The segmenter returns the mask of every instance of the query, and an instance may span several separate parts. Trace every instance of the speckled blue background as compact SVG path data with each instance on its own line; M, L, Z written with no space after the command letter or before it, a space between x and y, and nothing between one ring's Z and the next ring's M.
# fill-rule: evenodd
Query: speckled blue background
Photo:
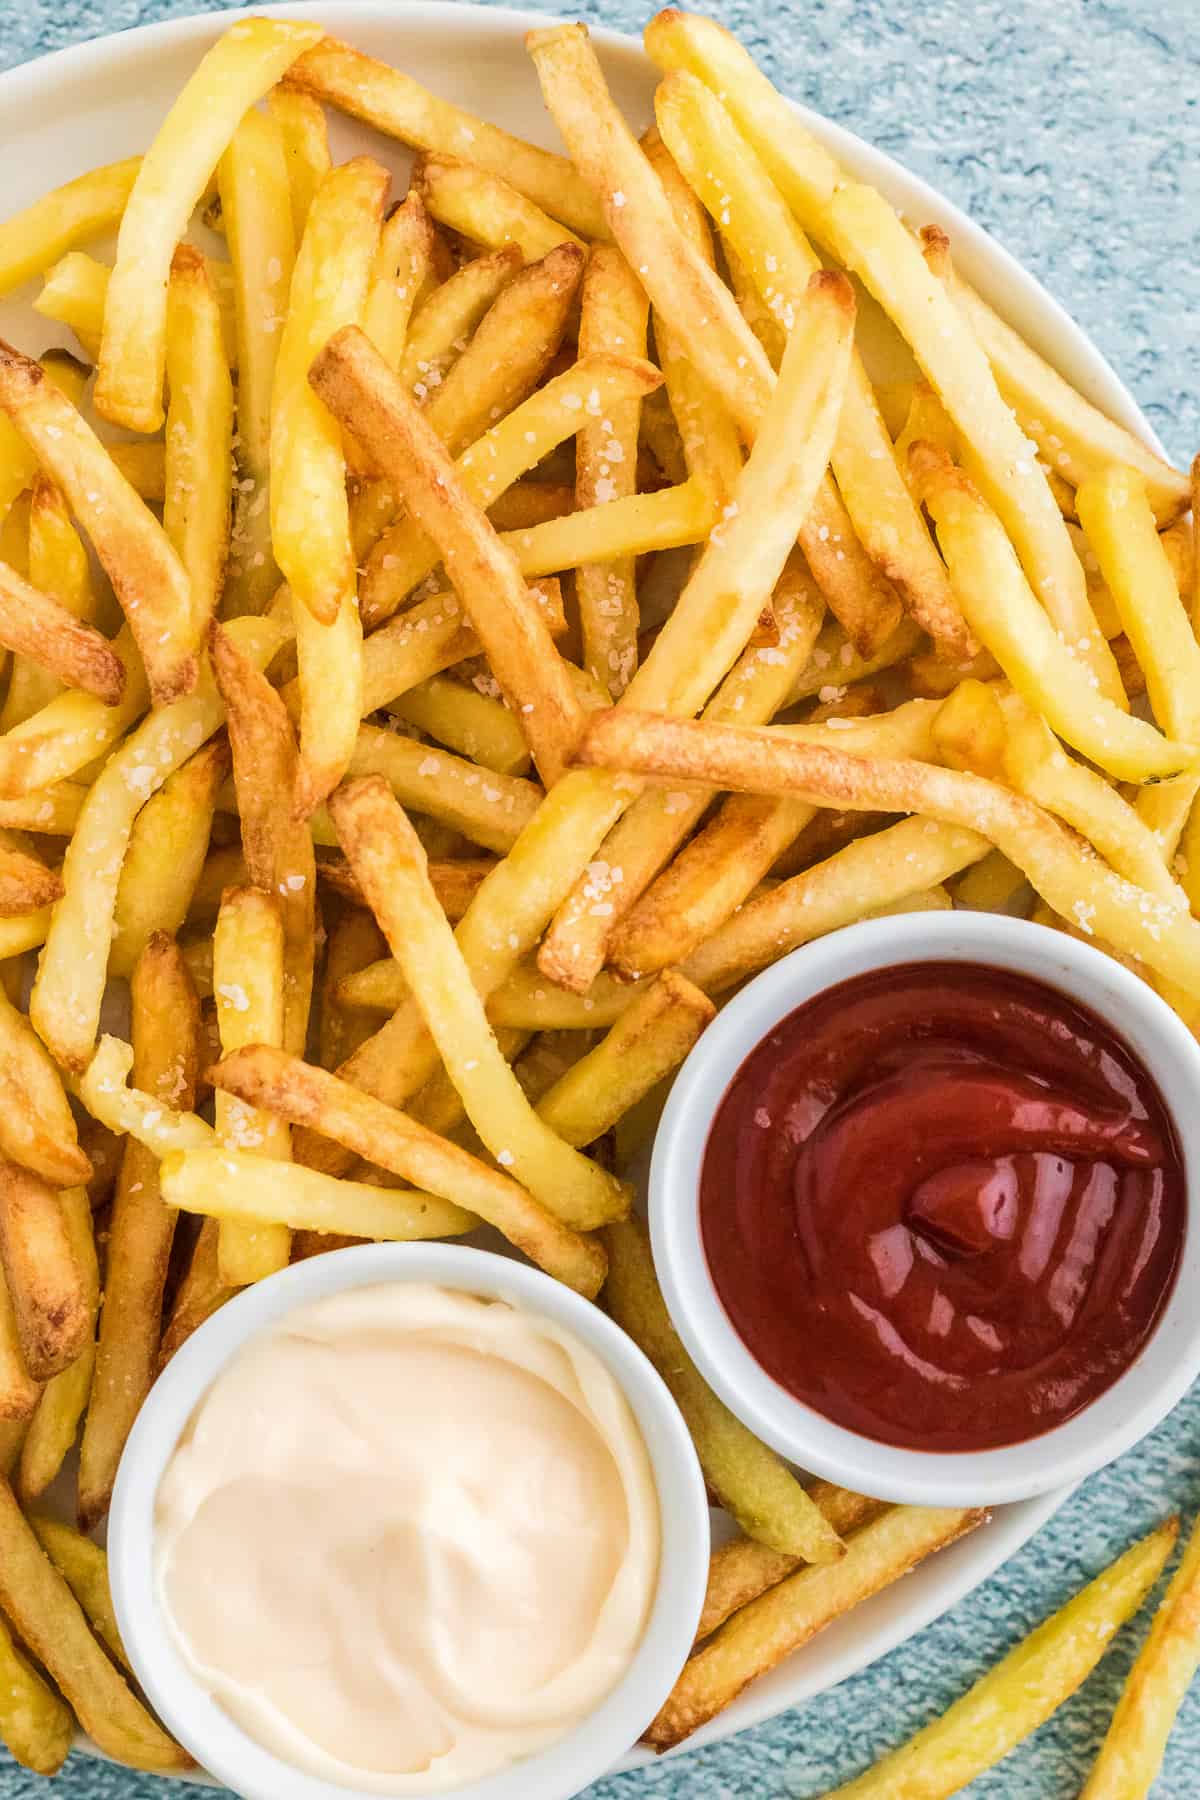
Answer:
M891 152L960 204L1029 266L1085 327L1134 392L1174 457L1183 462L1200 444L1200 45L1193 0L718 0L709 8L736 30L782 87ZM1022 1634L1165 1512L1200 1508L1200 1392L1194 1395L1155 1436L1086 1486L1048 1528L984 1588L911 1643L823 1699L707 1751L597 1785L592 1800L807 1800L856 1772L947 1704ZM1142 1628L1127 1631L1089 1685L1010 1759L971 1788L972 1800L1065 1800L1078 1794ZM0 0L0 68L111 30L203 10L194 0ZM74 1757L55 1783L60 1800L162 1800L159 1783ZM1195 1800L1200 1790L1200 1683L1184 1706L1155 1800ZM636 31L648 14L632 0L580 8L591 21ZM23 1800L44 1791L39 1780L0 1762L0 1800Z

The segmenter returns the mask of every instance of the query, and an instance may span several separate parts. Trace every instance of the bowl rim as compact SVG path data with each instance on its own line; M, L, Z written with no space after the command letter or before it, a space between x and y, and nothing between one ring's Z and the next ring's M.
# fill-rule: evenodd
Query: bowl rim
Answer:
M109 1518L108 1555L113 1602L121 1635L140 1683L161 1719L204 1769L248 1800L278 1800L378 1800L379 1789L355 1789L298 1769L258 1743L217 1704L185 1665L166 1622L154 1568L154 1503L160 1480L184 1428L211 1383L242 1348L302 1306L358 1288L431 1283L505 1302L570 1332L607 1367L627 1400L646 1446L660 1514L661 1538L657 1585L642 1637L624 1674L594 1710L557 1742L476 1782L445 1790L466 1800L566 1800L603 1774L638 1738L665 1699L694 1642L708 1575L709 1527L705 1483L688 1430L664 1382L636 1344L599 1308L539 1270L494 1253L453 1243L375 1243L336 1251L291 1266L237 1295L202 1325L167 1364L138 1415L120 1463Z
M996 1505L1024 1500L1078 1481L1116 1458L1156 1427L1200 1374L1200 1315L1192 1301L1200 1270L1200 1236L1193 1211L1200 1202L1200 1122L1192 1115L1200 1080L1200 1044L1162 998L1141 978L1091 945L1022 918L966 911L901 915L860 922L803 946L751 981L708 1027L676 1078L655 1139L649 1178L650 1229L659 1277L674 1324L705 1378L738 1417L786 1458L832 1481L887 1501L927 1505ZM1184 1233L1174 1282L1152 1334L1122 1375L1071 1419L1034 1438L987 1450L941 1453L889 1445L835 1423L777 1383L747 1348L719 1298L703 1246L699 1214L699 1177L715 1111L737 1071L766 1035L801 1004L855 976L894 967L950 960L1026 974L1096 1013L1139 1057L1158 1086L1174 1123L1184 1164L1186 1191Z

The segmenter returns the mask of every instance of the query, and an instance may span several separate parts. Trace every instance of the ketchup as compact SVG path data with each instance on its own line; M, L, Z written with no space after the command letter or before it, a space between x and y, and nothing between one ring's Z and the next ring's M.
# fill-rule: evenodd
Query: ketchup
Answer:
M1153 1330L1175 1279L1185 1226L1185 1174L1171 1118L1150 1074L1117 1034L1093 1014L1034 979L974 965L926 963L873 972L822 993L783 1020L743 1064L717 1110L705 1152L700 1197L702 1234L712 1278L732 1323L764 1369L799 1399L846 1428L890 1444L939 1452L977 1450L1023 1441L1064 1422L1108 1388L1134 1361Z

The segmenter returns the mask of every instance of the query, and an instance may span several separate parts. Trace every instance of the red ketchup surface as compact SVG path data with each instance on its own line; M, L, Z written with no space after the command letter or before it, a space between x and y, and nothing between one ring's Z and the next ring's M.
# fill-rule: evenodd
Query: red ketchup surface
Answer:
M1110 1386L1136 1358L1156 1324L1175 1278L1185 1227L1185 1177L1172 1121L1153 1078L1113 1030L1088 1011L1034 979L974 965L928 962L869 973L823 993L784 1019L744 1062L715 1115L703 1162L700 1203L703 1240L714 1283L734 1327L765 1370L798 1398L841 1425L889 1444L938 1452L979 1450L1026 1440L1064 1422Z

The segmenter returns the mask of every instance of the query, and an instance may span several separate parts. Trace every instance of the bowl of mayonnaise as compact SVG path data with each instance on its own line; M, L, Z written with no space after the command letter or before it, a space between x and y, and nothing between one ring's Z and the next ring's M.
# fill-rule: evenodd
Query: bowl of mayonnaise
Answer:
M531 1267L463 1246L411 1242L348 1249L301 1263L247 1290L208 1320L164 1370L130 1435L114 1494L108 1544L114 1606L135 1673L161 1717L203 1768L246 1800L347 1800L347 1796L460 1794L472 1800L566 1800L609 1768L652 1719L691 1649L703 1599L709 1548L705 1487L688 1433L664 1384L636 1346L597 1307Z

